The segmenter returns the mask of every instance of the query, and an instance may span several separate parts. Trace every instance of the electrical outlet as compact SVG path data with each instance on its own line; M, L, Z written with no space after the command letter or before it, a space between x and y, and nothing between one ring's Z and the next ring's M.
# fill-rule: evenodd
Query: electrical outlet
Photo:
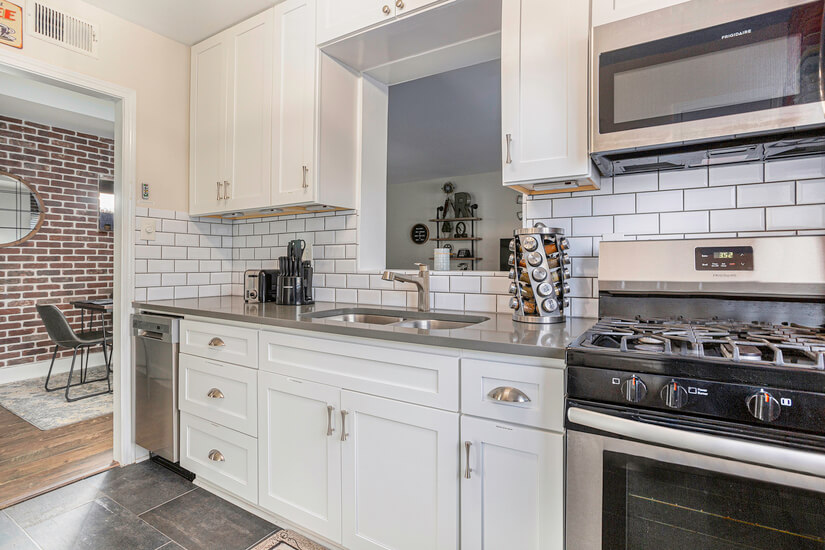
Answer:
M145 219L147 218L141 220L140 235L140 239L148 241L156 241L156 219Z

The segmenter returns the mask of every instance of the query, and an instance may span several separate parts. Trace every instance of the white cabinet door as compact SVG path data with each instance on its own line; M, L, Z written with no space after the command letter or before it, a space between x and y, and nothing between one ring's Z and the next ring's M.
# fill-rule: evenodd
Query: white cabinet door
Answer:
M685 2L689 0L592 0L592 24L594 27L622 19L642 14Z
M227 142L227 169L224 177L225 183L226 209L247 209L269 205L271 182L272 91L274 24L274 10L268 10L230 29L227 39L231 45L232 56L231 61L232 75L228 88L229 119Z
M502 125L503 179L505 185L572 180L589 177L591 163L588 152L588 101L589 3L584 0L502 0Z
M463 416L461 420L462 449L461 510L461 550L497 550L505 548L524 550L562 550L564 546L564 435ZM468 463L466 448L466 443L470 443Z
M273 155L272 206L309 202L314 201L316 176L314 172L316 52L314 36L315 0L288 0L275 7L276 15L276 85L275 104L278 110L273 139Z
M392 18L395 14L395 0L318 0L317 33L317 43L319 44L327 42Z
M398 16L402 16L424 7L441 3L441 0L401 0L388 3L391 7L395 5L395 14ZM442 3L446 4L456 0L450 0Z
M341 449L339 415L340 390L330 386L294 379L271 373L259 372L259 454L260 473L259 502L263 508L336 542L341 541Z
M190 128L190 213L195 214L215 213L223 208L223 176L225 159L227 118L226 85L229 73L229 55L230 45L220 35L192 47L191 55Z
M451 413L342 390L341 411L345 416L346 441L342 443L343 517L343 546L351 550L454 550L458 543L458 413Z

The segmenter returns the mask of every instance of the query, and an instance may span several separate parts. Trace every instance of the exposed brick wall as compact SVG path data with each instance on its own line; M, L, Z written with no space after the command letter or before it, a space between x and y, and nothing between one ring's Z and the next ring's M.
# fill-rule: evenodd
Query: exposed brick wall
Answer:
M37 235L19 246L0 248L0 368L49 359L52 346L35 309L35 303L54 303L62 309L77 331L80 324L80 311L69 305L72 300L107 298L113 283L113 233L97 231L99 178L112 179L114 172L114 140L0 116L0 170L20 176L42 196L45 208L45 222ZM63 350L59 356L71 355L69 350Z

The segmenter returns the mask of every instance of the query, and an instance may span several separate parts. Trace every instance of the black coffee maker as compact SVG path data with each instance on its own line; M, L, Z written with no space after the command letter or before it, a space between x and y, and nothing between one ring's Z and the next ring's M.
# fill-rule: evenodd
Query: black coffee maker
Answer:
M315 303L312 296L312 287L313 269L310 260L303 260L303 255L306 245L305 240L291 240L288 245L288 254L279 258L279 265L280 271L277 279L276 292L276 303L280 305L303 305Z

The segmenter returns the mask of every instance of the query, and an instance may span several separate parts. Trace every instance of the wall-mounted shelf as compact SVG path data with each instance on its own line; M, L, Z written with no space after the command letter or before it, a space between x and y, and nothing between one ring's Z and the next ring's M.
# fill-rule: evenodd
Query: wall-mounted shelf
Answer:
M432 222L450 222L473 221L481 221L483 218L475 217L465 217L461 218L453 218L431 219L428 221Z
M479 261L483 260L483 258L477 257L460 257L452 255L451 254L450 259L451 261L456 260L454 261L464 260L475 261ZM431 257L428 259L432 260L435 259Z

